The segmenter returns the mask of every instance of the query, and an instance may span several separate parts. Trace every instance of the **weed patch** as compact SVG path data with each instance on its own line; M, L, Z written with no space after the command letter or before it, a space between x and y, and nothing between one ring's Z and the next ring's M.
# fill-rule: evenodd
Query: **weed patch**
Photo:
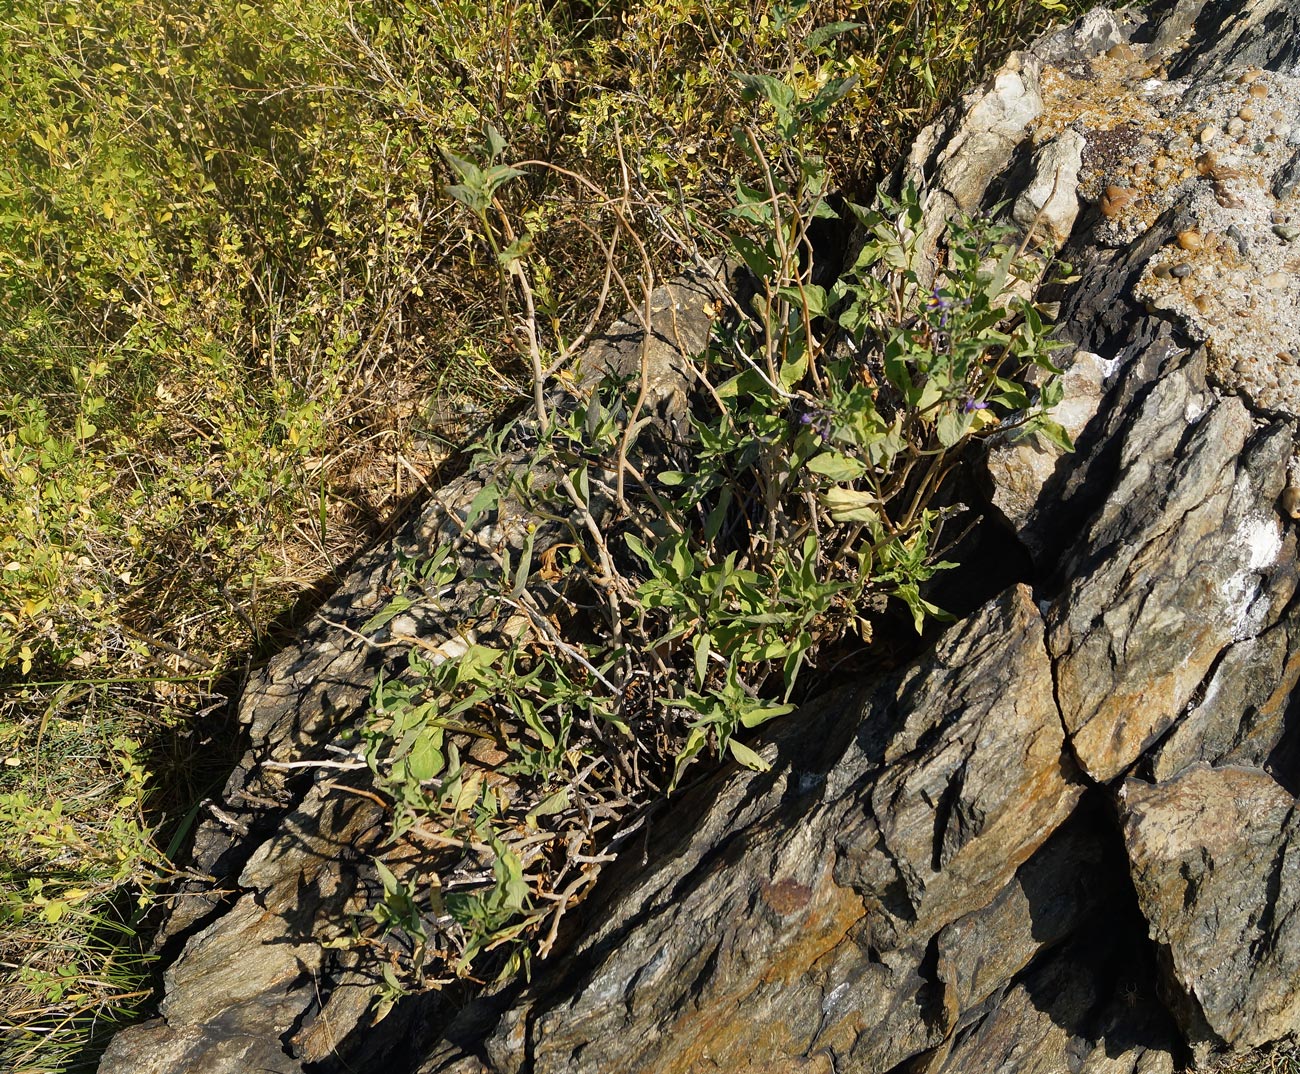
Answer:
M376 3L282 0L273 3L19 0L0 14L0 145L0 724L0 855L4 904L0 1059L15 1071L85 1068L106 1027L142 1008L141 955L150 917L139 901L166 888L167 856L217 777L198 769L229 746L206 739L201 713L225 704L251 662L286 639L277 624L434 484L451 441L532 391L534 357L571 353L598 311L639 301L649 279L732 248L736 183L759 194L744 212L762 214L765 175L782 173L778 84L800 102L824 101L814 147L823 186L865 192L904 138L982 64L1060 8L1052 4L874 4L740 0ZM494 192L514 230L495 250L444 187L465 182L441 150L473 145L487 123L502 133L521 172ZM552 746L534 729L537 764L568 772L566 721L593 673L557 648L549 654L571 685L530 701L517 720L560 731ZM705 698L734 659L741 684L765 667L763 705L784 704L777 671L791 655L751 658L713 628L668 641L703 653ZM765 370L773 408L805 394L818 406L782 450L826 427L832 438L804 460L859 450L834 421L847 404ZM493 936L526 905L506 857L495 903L449 898L469 935ZM605 543L631 593L668 580L657 537L633 526L649 561L618 531ZM502 322L501 254L526 267L533 312L527 339ZM666 502L696 495L680 554L701 555L699 516L719 493L651 475L647 485ZM585 489L603 495L599 468L634 446L611 385L601 390L618 444L595 443ZM822 474L802 490L820 505L790 519L792 535L870 479ZM527 681L538 656L502 644L478 674ZM636 596L661 634L675 600L706 608L709 593L669 594ZM718 721L695 728L674 708L674 732L737 751ZM725 439L752 420L733 403L699 419ZM603 190L620 190L629 228L611 250ZM574 445L557 426L556 465L582 497ZM644 515L647 492L632 478L628 519ZM736 319L739 347L753 351L756 321ZM512 558L509 572L529 584L541 564ZM727 601L750 582L709 575ZM520 277L506 273L505 304L518 311ZM772 285L772 325L791 300ZM706 374L721 388L730 376L713 356ZM752 130L770 169L733 130ZM583 658L614 684L597 646ZM733 570L751 570L740 542ZM439 746L422 743L416 771ZM821 587L845 581L813 572Z
M815 284L811 223L833 215L814 135L848 83L830 81L805 98L790 83L755 75L744 84L771 109L771 125L736 132L763 176L755 188L738 183L730 211L732 248L751 274L752 298L719 315L710 345L689 361L688 431L668 432L646 406L651 370L643 347L640 375L585 385L572 347L547 348L539 324L527 234L511 220L499 193L529 168L503 164L504 140L490 127L480 163L448 154L458 181L450 190L472 218L501 270L500 294L526 343L535 384L533 413L489 437L475 465L492 476L467 512L461 540L414 567L408 590L362 629L392 645L391 624L404 609L468 580L460 552L479 552L472 577L482 595L455 645L413 647L405 672L378 680L360 751L392 804L391 855L376 862L384 896L371 915L392 942L380 1013L408 986L437 986L456 975L516 972L551 949L561 916L590 886L624 826L678 785L691 765L706 755L766 769L744 732L795 709L803 679L871 640L886 603L900 603L916 632L943 611L925 599L925 583L942 568L945 531L964 508L943 496L968 444L984 435L1041 436L1069 450L1069 439L1048 413L1061 396L1048 324L1015 287L1035 289L1051 261L987 220L958 219L946 232L946 268L926 283L917 252L923 222L916 190L847 211L866 237L853 265L832 285ZM602 203L641 259L640 330L653 335L653 266L632 226L628 187ZM432 833L443 850L412 867L408 838ZM489 771L472 758L475 738L492 742L501 754ZM512 534L506 516L528 520ZM619 277L610 239L610 275Z

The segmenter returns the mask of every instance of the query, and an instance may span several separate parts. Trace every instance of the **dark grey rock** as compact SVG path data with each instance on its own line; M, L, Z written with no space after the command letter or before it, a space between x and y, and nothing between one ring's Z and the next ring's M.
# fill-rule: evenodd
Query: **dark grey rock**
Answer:
M1248 1048L1285 1038L1300 1024L1300 816L1295 797L1264 772L1252 768L1196 766L1168 783L1152 786L1136 780L1127 781L1121 793L1122 817L1139 903L1160 952L1175 1015L1193 1045L1220 1044Z

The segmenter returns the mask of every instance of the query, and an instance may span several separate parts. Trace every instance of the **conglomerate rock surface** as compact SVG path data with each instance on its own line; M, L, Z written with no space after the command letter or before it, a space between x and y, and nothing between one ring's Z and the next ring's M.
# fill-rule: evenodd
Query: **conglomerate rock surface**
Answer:
M297 648L280 656L243 702L253 747L199 841L198 866L227 884L181 904L170 932L189 939L169 975L160 1019L120 1034L102 1061L102 1073L385 1070L397 1074L857 1071L1158 1074L1218 1052L1282 1040L1300 1024L1300 742L1295 465L1300 307L1291 250L1298 189L1300 7L1276 0L1201 2L1159 4L1142 16L1097 11L1012 61L919 138L904 171L924 189L932 216L994 207L1060 244L1076 275L1053 294L1071 368L1073 456L1028 442L991 445L986 460L989 524L1024 576L947 630L932 650L888 678L845 685L777 725L762 748L772 771L724 773L673 801L602 879L565 951L518 982L455 1009L417 998L368 1028L365 993L320 930L350 898L381 807L360 795L344 800L264 764L319 757L332 729L356 719L383 654L346 631L374 613L392 553L374 553ZM684 283L662 306L676 312L662 367L706 334L709 285ZM402 538L416 548L475 493L471 473Z

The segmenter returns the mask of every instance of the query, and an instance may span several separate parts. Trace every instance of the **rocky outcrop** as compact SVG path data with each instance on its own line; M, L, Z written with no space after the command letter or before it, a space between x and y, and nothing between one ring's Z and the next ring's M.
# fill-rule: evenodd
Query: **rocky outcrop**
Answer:
M990 545L1019 545L1025 576L948 629L930 652L891 676L841 687L775 726L761 748L772 770L721 773L670 802L607 872L572 924L562 953L519 982L456 1006L417 996L370 1028L366 989L327 931L367 882L360 869L381 808L363 795L330 795L320 772L283 766L329 759L330 734L356 718L386 652L357 635L394 567L384 551L367 560L299 647L278 657L243 703L254 746L199 840L197 866L225 882L182 903L170 929L188 942L170 971L160 1020L118 1035L100 1067L104 1073L379 1069L436 1074L610 1071L1166 1073L1214 1053L1282 1040L1300 1026L1300 725L1294 451L1300 394L1300 295L1290 266L1300 99L1294 80L1300 13L1282 1L1197 2L1159 5L1145 18L1099 11L1023 53L919 138L906 167L934 214L1004 205L1011 219L1063 248L1075 274L1051 293L1070 352L1073 456L1026 441L990 445L986 462ZM710 288L695 282L662 297L680 338L662 338L663 400L673 396L672 356L707 333ZM413 552L462 517L483 479L470 474L444 492L398 544ZM408 610L407 632L449 638L446 607Z
M347 942L359 919L381 896L372 860L384 849L424 881L442 863L439 844L411 845L395 856L387 845L387 811L382 799L365 785L365 764L355 754L355 729L364 721L378 675L400 676L409 645L393 639L418 638L426 657L436 662L461 653L474 634L480 583L498 547L521 548L528 519L508 498L471 526L481 493L491 481L506 486L511 467L523 467L526 449L504 454L494 470L473 470L445 485L392 543L363 557L338 593L325 604L298 645L278 654L245 690L239 708L252 745L197 831L189 873L209 878L190 882L175 900L160 941L185 946L166 973L159 1019L116 1037L100 1065L103 1071L228 1074L297 1072L326 1057L368 1017L387 953L368 956ZM634 317L616 323L585 354L586 369L633 377L646 362L648 411L666 428L683 395L681 356L698 353L708 341L717 300L732 290L724 265L704 267L657 290L651 297L652 329L648 334ZM459 582L452 592L437 591L389 616L392 595L407 589L406 564L420 561L441 545L456 549ZM542 526L531 538L539 557L556 533ZM383 628L370 626L383 614Z

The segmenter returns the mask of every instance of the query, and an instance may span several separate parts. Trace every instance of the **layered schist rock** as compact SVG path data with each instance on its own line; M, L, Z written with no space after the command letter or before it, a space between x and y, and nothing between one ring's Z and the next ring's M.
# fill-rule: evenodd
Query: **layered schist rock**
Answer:
M725 773L669 803L634 849L606 871L566 949L532 977L452 1011L418 998L366 1030L365 997L343 957L313 941L357 893L357 868L378 821L364 798L343 802L264 763L318 757L333 730L356 718L382 655L329 624L370 617L392 561L382 552L367 561L300 646L279 657L243 703L254 747L227 790L223 812L248 832L205 829L198 866L228 881L222 891L193 897L171 928L189 940L171 970L160 1020L119 1035L100 1071L451 1072L967 1072L1164 1074L1215 1052L1281 1041L1300 1025L1300 721L1294 459L1300 399L1299 92L1290 73L1300 55L1300 11L1277 0L1159 4L1148 16L1096 12L1020 55L919 138L905 171L927 194L932 240L942 213L1003 207L1009 218L1060 244L1077 277L1041 299L1059 303L1075 455L1026 442L989 445L986 462L989 522L1026 565L1024 578L951 627L927 654L887 679L843 686L775 727L762 747L772 771ZM684 288L665 301L686 336L664 343L664 366L707 333L708 287ZM402 540L422 547L477 490L473 474L447 491ZM442 610L410 628L437 632Z

